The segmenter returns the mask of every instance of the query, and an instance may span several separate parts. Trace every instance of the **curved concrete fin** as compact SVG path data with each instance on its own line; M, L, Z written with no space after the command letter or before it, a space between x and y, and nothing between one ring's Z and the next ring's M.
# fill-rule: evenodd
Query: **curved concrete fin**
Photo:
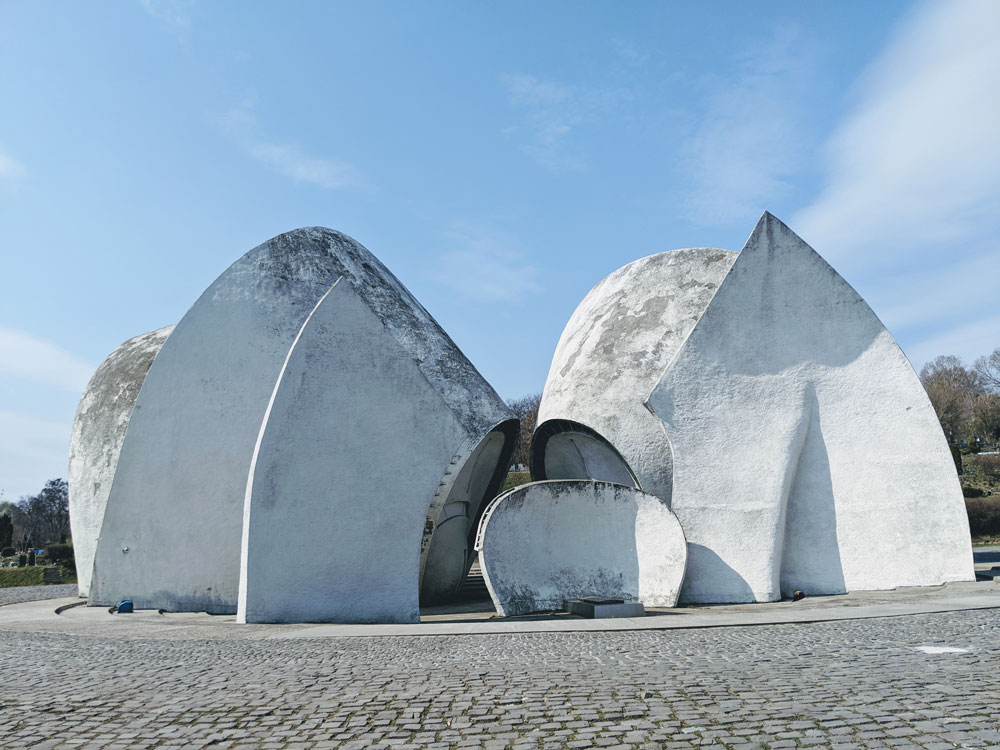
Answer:
M263 420L247 485L245 502L238 620L242 622L416 622L419 618L418 596L421 540L428 507L457 448L469 440L465 428L407 350L352 287L342 279L329 290L308 318L289 353ZM288 564L300 549L308 561L304 564Z
M689 541L689 564L681 601L728 602L778 599L790 587L817 594L969 580L973 577L969 531L960 488L940 426L917 376L894 340L863 299L808 245L777 219L765 212L730 271L648 399L649 408L664 422L675 455L672 505Z
M71 433L68 478L70 523L77 574L79 594L84 597L88 594L95 554L107 503L125 434L137 398L150 366L173 329L171 325L130 339L119 346L104 360L88 383L78 405Z

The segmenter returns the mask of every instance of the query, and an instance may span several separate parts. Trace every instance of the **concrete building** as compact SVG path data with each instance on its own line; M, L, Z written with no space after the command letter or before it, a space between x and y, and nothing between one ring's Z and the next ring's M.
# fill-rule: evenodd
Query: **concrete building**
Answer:
M963 499L951 456L929 399L904 354L864 300L811 248L771 214L764 214L729 272L648 399L648 406L662 421L673 448L674 471L671 506L684 529L689 545L688 571L680 599L685 602L732 602L773 601L796 590L815 595L974 580L970 538Z
M302 327L335 282L353 291L384 329L377 341L394 341L408 356L399 358L405 380L426 381L426 390L435 394L435 410L444 402L468 441L474 432L479 440L511 416L503 403L420 304L370 252L345 235L323 228L306 228L280 235L248 252L221 275L182 318L149 369L123 443L105 511L88 602L104 605L129 597L137 607L233 613L238 608L248 480L252 465L258 480L262 479L255 457L273 461L262 427L270 404L283 404L279 379L296 358L326 355L309 341L325 341L325 333ZM419 586L420 568L432 591L457 589L467 568L468 548L446 533L434 544L439 518L452 494L428 495L416 552L423 563L413 571L413 587ZM392 454L390 444L354 445L353 450L385 455L386 462L409 460ZM462 471L462 459L477 447L453 446L451 473ZM419 439L425 423L408 423L396 422L399 431L412 430ZM482 482L485 463L476 474L476 490L486 493L494 478ZM331 510L324 495L313 497L316 514ZM322 418L336 423L341 414L314 415L313 427L322 426ZM392 536L366 538L369 545L393 545ZM466 525L474 528L477 506L469 501ZM336 382L337 372L307 372ZM501 464L508 443L493 456ZM364 348L371 341L360 335L356 346ZM290 412L274 420L287 426ZM386 362L374 359L367 364L374 369ZM276 531L275 545L288 542ZM308 436L301 436L298 445L308 447ZM364 504L364 496L355 495L351 501ZM376 518L382 511L376 506L369 511Z

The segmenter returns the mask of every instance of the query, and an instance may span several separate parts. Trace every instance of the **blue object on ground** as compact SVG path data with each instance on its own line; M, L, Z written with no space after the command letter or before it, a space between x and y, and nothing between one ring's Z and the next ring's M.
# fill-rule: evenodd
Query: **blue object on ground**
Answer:
M118 613L133 613L133 600L123 600L116 605L115 610Z

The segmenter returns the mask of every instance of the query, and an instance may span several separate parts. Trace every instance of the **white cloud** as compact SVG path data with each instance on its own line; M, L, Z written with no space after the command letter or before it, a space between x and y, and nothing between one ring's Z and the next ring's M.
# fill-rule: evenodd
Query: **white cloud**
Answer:
M191 21L189 12L193 5L193 0L140 0L141 6L153 17L177 29L186 29L190 27Z
M1000 98L1000 4L991 0L957 0L922 4L906 19L858 84L856 104L836 127L826 149L827 167L824 185L817 199L791 220L791 226L860 289L918 367L939 354L955 354L970 361L1000 345L1000 319L995 312L1000 279Z
M500 233L475 227L461 227L448 234L447 239L458 247L439 256L436 262L437 271L430 275L433 279L453 289L465 299L495 302L514 301L526 295L542 291L537 281L538 271L536 266L526 261L514 242Z
M66 476L71 425L65 423L42 420L24 414L0 410L0 489L4 492L2 500L6 502L15 502L23 495L33 494L41 490L47 480Z
M978 357L988 354L1000 345L1000 314L985 315L970 322L954 325L946 329L924 337L916 338L911 342L903 338L899 343L918 372L922 365L940 355L955 355L961 358L967 365L971 365Z
M82 392L96 368L77 357L49 343L11 329L0 327L0 374L9 375L26 380L53 385L72 391Z
M920 262L931 255L967 253L966 244L985 236L996 237L1000 224L1000 94L1000 4L992 0L960 0L922 5L902 26L861 83L857 107L838 125L827 147L828 166L826 184L818 199L794 218L794 228L834 259L843 259L858 268Z
M524 138L522 150L542 166L554 172L577 172L586 170L586 161L573 147L570 138L581 127L595 122L629 96L628 92L618 89L571 86L548 80L541 80L530 74L504 74L499 79L507 91L509 103L524 117L520 126L504 129L505 134Z
M681 149L682 170L689 183L683 203L688 218L696 223L716 225L742 220L752 223L771 202L789 191L791 177L801 169L805 147L801 129L802 107L810 64L803 51L807 49L797 28L781 27L766 42L742 55L736 73L724 79L709 78L697 80L698 86L707 92L703 113L696 117L694 133Z
M356 170L347 163L313 156L307 153L299 144L278 142L262 138L257 133L257 123L250 105L245 104L226 113L220 119L222 126L240 145L249 156L267 166L273 171L296 182L314 185L325 189L334 190L362 186L362 181Z
M15 178L23 176L26 171L23 165L0 149L0 178Z

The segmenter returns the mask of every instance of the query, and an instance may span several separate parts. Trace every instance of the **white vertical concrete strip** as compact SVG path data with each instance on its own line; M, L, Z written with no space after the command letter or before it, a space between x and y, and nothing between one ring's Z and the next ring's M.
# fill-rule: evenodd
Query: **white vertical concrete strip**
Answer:
M76 565L79 592L82 597L88 594L98 539L123 440L139 392L150 366L174 327L172 325L129 339L113 351L98 368L85 389L78 406L71 433L68 476L70 525Z
M552 419L569 420L588 426L609 441L621 454L645 490L669 502L672 483L672 460L661 422L645 408L644 402L736 259L736 253L720 249L694 248L664 252L639 259L615 271L595 286L580 303L562 332L552 361L539 411L538 425ZM588 443L566 436L553 439L551 461L547 460L544 476L551 479L587 477L622 481L613 470L602 475L571 473L559 446L569 448L568 440L584 446Z
M765 213L710 303L648 399L649 406L665 424L674 455L674 485L671 506L681 523L689 544L688 571L681 602L735 602L775 600L797 588L810 595L927 585L973 579L970 535L961 492L947 445L926 394L907 359L867 304L826 262L780 221Z
M563 608L563 601L588 596L619 598L629 602L641 601L645 606L672 607L676 602L684 575L687 550L681 525L662 500L629 486L596 481L543 481L517 487L493 501L481 522L477 544L485 580L498 614L508 616Z
M262 427L246 493L242 576L238 615L239 622L415 622L419 621L418 584L421 539L428 507L457 447L468 441L465 429L411 356L352 288L341 280L330 290L307 320L288 357Z
M412 357L469 433L481 436L510 416L508 409L426 311L370 252L342 233L315 227L284 233L247 253L216 280L181 320L151 368L140 393L123 444L96 555L90 602L100 605L131 597L138 607L235 613L238 600L243 512L247 477L265 409L292 343L315 304L338 278L343 277Z

